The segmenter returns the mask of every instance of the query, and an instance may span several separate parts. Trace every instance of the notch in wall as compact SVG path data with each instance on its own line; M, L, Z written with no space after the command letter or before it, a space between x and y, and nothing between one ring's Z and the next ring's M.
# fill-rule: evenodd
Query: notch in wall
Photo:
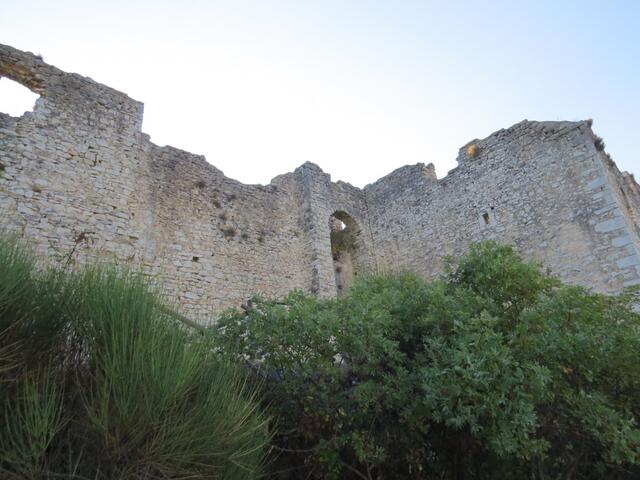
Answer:
M478 217L478 221L481 227L481 228L485 228L489 227L493 225L497 222L497 218L495 212L495 207L491 206L489 209L484 211Z

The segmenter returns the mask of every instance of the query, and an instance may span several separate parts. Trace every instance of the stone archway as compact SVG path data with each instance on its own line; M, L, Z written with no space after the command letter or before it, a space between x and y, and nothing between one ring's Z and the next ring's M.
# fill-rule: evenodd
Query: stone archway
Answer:
M350 287L361 272L362 268L358 260L359 256L362 252L361 230L357 222L347 213L343 211L336 211L329 217L329 222L331 245L331 250L337 295L343 294Z

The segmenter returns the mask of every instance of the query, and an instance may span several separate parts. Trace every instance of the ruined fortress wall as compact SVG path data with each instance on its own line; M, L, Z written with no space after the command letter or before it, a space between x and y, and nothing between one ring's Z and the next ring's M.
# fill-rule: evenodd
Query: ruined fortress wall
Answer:
M473 158L467 152L467 145L460 150L457 168L438 181L422 166L406 167L364 189L372 213L373 236L383 268L390 269L407 268L431 277L443 270L444 256L461 254L470 241L490 239L513 244L527 258L539 261L567 282L588 285L600 291L614 292L640 281L639 242L637 231L638 192L637 185L629 175L623 176L595 146L595 139L588 122L523 122L484 139L469 143L478 147L479 154ZM632 206L625 208L619 194L622 183Z
M142 105L121 93L74 74L67 74L45 64L38 58L3 46L0 56L0 74L28 86L41 95L33 111L17 119L0 113L0 162L3 173L0 186L1 223L7 228L24 231L27 236L37 242L39 248L55 260L64 261L79 243L93 244L97 251L118 250L129 244L129 238L142 238L144 226L140 221L132 221L130 213L141 203L136 181L141 165L139 157L140 126L142 119Z
M0 229L23 232L40 253L63 265L105 259L137 264L160 281L179 307L193 317L203 318L226 307L238 305L255 293L280 297L296 287L327 296L335 293L329 238L328 220L335 209L347 210L364 225L363 192L344 183L335 183L315 165L305 164L294 172L277 177L269 186L246 185L228 178L201 157L170 147L157 147L141 131L143 104L80 75L66 73L44 63L39 57L0 45L0 74L17 81L41 95L34 110L17 119L0 113ZM368 251L363 242L362 256Z
M155 252L145 268L162 275L167 289L192 316L205 316L212 311L239 305L254 294L281 297L294 289L301 289L324 296L336 294L329 240L329 218L336 209L347 209L357 218L364 218L360 202L363 193L353 187L330 182L330 177L313 164L305 164L292 173L277 177L267 186L242 184L225 176L201 157L168 147L161 148L145 142L149 152L144 156L147 167L144 178L137 179L146 194L138 215L149 217L146 240L152 248L140 249ZM368 250L363 243L362 254Z
M470 158L462 148L458 167L439 181L431 164L404 167L363 189L334 181L316 165L306 163L293 172L275 178L268 186L246 185L230 179L200 156L169 147L155 146L141 130L143 104L81 75L64 73L33 55L0 45L0 74L25 85L41 95L33 111L15 119L0 112L0 229L23 232L40 253L62 266L102 259L136 263L149 275L160 280L178 308L193 318L205 320L224 308L239 305L254 293L280 297L296 287L325 297L336 295L335 265L331 252L329 219L334 213L348 220L356 232L357 248L350 255L354 272L412 269L428 277L441 272L444 255L462 253L470 241L490 238L515 244L526 257L543 261L554 273L569 281L612 292L640 280L638 216L640 209L640 189L632 176L620 172L605 154L596 149L590 127L584 122L524 122L477 142L480 154Z

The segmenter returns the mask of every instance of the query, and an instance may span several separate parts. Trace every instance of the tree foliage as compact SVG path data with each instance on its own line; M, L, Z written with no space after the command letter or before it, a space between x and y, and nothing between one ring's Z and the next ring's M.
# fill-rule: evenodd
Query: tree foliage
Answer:
M228 311L217 324L216 333L222 354L248 366L262 387L279 426L276 447L281 453L279 478L358 478L365 479L442 478L632 479L640 477L640 430L637 419L640 414L640 317L634 309L639 297L631 291L616 297L596 294L579 287L565 285L541 272L538 265L522 261L510 247L489 243L471 245L468 255L448 263L445 275L431 283L410 274L369 277L359 282L344 296L335 300L318 300L295 291L282 302L255 298L252 311Z

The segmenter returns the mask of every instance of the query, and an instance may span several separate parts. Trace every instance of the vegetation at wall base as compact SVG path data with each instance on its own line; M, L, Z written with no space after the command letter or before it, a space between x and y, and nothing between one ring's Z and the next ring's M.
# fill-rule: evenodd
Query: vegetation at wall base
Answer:
M443 277L430 283L412 274L366 277L338 299L320 300L296 291L283 300L254 299L248 311L227 311L209 331L190 329L163 304L161 294L137 274L108 267L90 267L74 272L37 268L33 257L14 239L0 238L0 479L249 479L263 476L276 479L622 479L640 478L640 322L638 289L610 297L563 284L518 257L511 248L490 242L472 245L466 256L450 261ZM265 465L266 451L278 451L277 459Z
M220 479L252 479L261 475L269 441L267 420L243 371L215 356L209 338L188 332L162 303L160 294L146 283L143 276L109 267L90 267L74 273L37 269L33 258L15 238L0 239L0 478L6 479Z
M360 281L345 295L335 300L319 300L295 291L282 301L255 298L249 312L228 311L213 329L222 355L247 367L261 388L279 429L273 443L281 455L273 467L273 478L382 479L640 479L640 361L640 316L635 309L640 302L637 290L614 296L597 294L579 287L565 285L541 272L540 266L522 261L511 248L490 242L471 245L468 255L450 262L443 277L430 283L414 275L372 276Z

